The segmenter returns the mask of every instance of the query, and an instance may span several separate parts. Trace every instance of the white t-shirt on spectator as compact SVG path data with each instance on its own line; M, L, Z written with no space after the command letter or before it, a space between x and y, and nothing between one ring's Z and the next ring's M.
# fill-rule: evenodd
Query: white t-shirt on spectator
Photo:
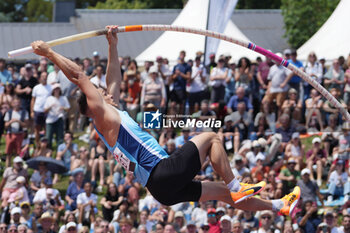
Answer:
M272 81L271 82L270 94L271 93L276 93L287 92L289 88L289 86L287 85L283 88L280 87L280 85L284 82L287 77L287 76L292 72L283 66L281 66L273 65L270 69L268 76L268 80Z
M21 118L22 110L17 111L13 110L12 111L11 119L10 118L10 113L8 112L6 112L4 119L5 122L11 121L9 120L13 119L21 120ZM16 133L20 132L20 123L18 122L13 122L10 126L11 131L12 133ZM29 118L28 112L26 111L25 110L24 119L24 120L28 120Z
M201 64L200 65L198 68L196 65L192 66L192 81L190 85L187 90L188 92L193 93L199 92L205 90L206 86L206 79L203 83L200 74L199 76L199 71L202 70L202 76L205 77L207 76L205 67Z
M47 115L46 122L48 124L56 122L59 118L63 118L65 114L64 110L61 108L68 108L71 106L70 105L67 98L64 96L60 96L58 100L55 96L49 96L46 101L44 107L44 109L47 109L51 107Z
M85 204L88 203L91 199L96 207L97 199L97 195L96 195L92 193L91 193L89 197L86 194L86 192L82 192L84 193L80 193L77 197L77 204L79 205L81 204ZM85 212L89 212L91 208L91 207L92 206L89 205L85 206L84 210Z
M35 194L34 198L33 199L33 203L44 203L42 202L47 201L47 197L46 192L47 192L47 188L40 188ZM60 201L62 201L60 195L59 191L56 189L52 189L53 191L53 197L57 197L55 196L58 195Z
M44 107L46 100L49 96L51 96L52 89L51 85L47 84L46 85L38 84L33 88L32 95L35 99L33 110L36 112L44 112Z
M194 208L191 215L191 219L196 223L196 226L200 226L205 223L207 222L207 211L199 207L195 207L197 208Z
M225 72L229 69L225 67L222 68L214 67L211 72L210 76L215 77L215 76L224 75L225 73ZM221 79L223 80L214 80L209 82L210 86L217 87L222 86L220 85L226 86L226 82L225 79Z
M89 80L92 82L92 83L99 87L100 86L104 88L107 88L106 80L106 76L104 75L102 75L101 79L96 76L95 76Z
M347 182L348 178L348 176L346 172L343 172L343 173L339 175L337 171L332 171L329 178L329 183L336 183L336 186L342 186L340 181L338 180L341 179L343 184L345 184Z
M57 76L58 72L57 73L54 71L50 73L49 72L47 79L47 84L51 85L58 82Z

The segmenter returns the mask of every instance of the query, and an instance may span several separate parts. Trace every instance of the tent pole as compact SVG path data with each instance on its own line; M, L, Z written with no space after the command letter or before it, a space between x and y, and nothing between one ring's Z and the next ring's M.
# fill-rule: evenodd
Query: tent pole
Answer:
M207 64L206 65L207 61L207 42L208 38L209 37L205 36L204 52L204 56L203 65L206 66ZM207 15L206 30L208 30L209 19L210 13L210 6L211 0L208 0L208 8Z

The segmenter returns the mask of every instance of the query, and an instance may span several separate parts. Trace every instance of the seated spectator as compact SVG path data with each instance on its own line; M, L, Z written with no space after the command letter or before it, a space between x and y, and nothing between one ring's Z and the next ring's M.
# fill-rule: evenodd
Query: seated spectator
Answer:
M33 227L34 232L38 232L42 227L41 226L41 222L40 224L39 220L44 212L43 209L43 204L41 203L35 203L34 206L31 216L31 220L30 220Z
M258 229L255 231L250 232L252 233L265 232L280 233L280 230L277 229L275 225L274 227L274 215L272 211L270 210L265 210L260 212L259 219L260 225Z
M27 111L20 108L20 99L17 97L13 99L11 104L13 108L6 112L4 119L5 124L5 128L7 132L5 142L6 140L6 146L5 150L6 156L6 167L9 167L12 154L13 155L20 155L21 151L22 142L24 137L24 128L27 127L28 123L29 116Z
M20 204L21 212L21 216L20 220L21 224L23 224L29 228L29 229L34 230L35 230L35 226L32 224L35 224L35 222L33 222L33 218L30 214L31 210L30 203L28 202L23 202Z
M318 232L317 229L322 220L318 217L317 212L317 206L312 204L314 203L310 200L308 201L303 202L302 210L297 219L297 222L300 228L305 232L315 233Z
M338 59L334 59L332 65L324 76L324 84L326 88L326 89L330 90L333 88L337 88L338 90L342 90L343 87L345 82L344 76L344 72L342 68L340 66L339 61Z
M229 115L224 117L224 126L219 129L219 134L226 150L227 151L234 149L233 147L234 143L235 129L232 123L232 117ZM238 135L237 136L238 138Z
M52 95L47 98L44 106L44 110L47 115L46 120L46 136L48 140L48 147L52 149L52 142L53 136L55 133L57 146L63 142L64 126L64 120L66 112L69 110L70 106L67 97L63 96L61 88L59 83L52 85Z
M100 203L102 206L103 217L109 222L112 221L114 212L122 201L123 200L123 196L119 195L117 188L118 187L114 184L116 183L109 183L106 195L101 199Z
M112 221L115 222L115 221L117 222L124 218L125 217L129 217L128 214L128 209L130 205L126 198L124 197L123 199L116 210L113 213L113 217Z
M17 205L17 203L21 204L23 202L29 202L29 199L28 192L25 185L26 185L26 181L25 177L21 176L20 176L16 178L17 186L17 188L11 193L9 197L8 202L14 204L12 205Z
M133 173L127 173L125 177L121 180L119 187L118 185L118 190L119 194L125 197L127 197L129 202L134 204L135 203L138 201L139 197L139 190L141 189L141 185L137 182L136 181L134 176Z
M328 125L324 130L324 134L322 135L322 139L324 147L328 157L329 154L332 154L333 148L337 146L338 144L338 139L340 134L342 130L342 127L338 125L337 124L337 116L333 114L332 113L329 117L328 121Z
M52 185L52 175L51 171L48 171L45 163L44 162L40 162L38 168L38 170L35 170L31 177L30 181L30 187L33 192L34 190L34 193L40 189L41 187L42 189L41 184L43 184L49 187L53 186Z
M289 115L285 114L283 114L279 117L279 121L278 119L280 125L281 126L277 127L276 132L277 133L282 135L282 146L284 149L287 144L292 138L292 134L296 131L294 127L291 123Z
M94 222L95 218L95 213L97 202L97 195L92 193L92 186L90 182L86 182L84 185L84 192L80 193L77 197L77 207L79 210L79 219L78 221L84 225L87 225L83 223L89 223Z
M91 163L88 150L85 146L81 146L79 149L79 152L75 158L73 157L75 156L71 157L71 170L73 171L78 168L82 168L84 171L84 176L87 177L91 177L91 168L90 163Z
M296 125L300 122L301 118L302 102L300 98L298 100L298 95L297 91L293 88L290 88L288 92L288 98L285 100L284 101L281 108L282 108L282 113L285 114L289 115L292 120L292 124L295 125Z
M42 203L45 212L50 212L54 217L58 217L58 210L63 204L59 191L56 189L45 187L43 187L37 191L33 199L33 203Z
M296 170L295 169L296 163L295 159L291 158L289 158L288 161L288 163L286 167L282 169L279 175L279 179L282 180L283 186L283 195L290 192L295 186L297 182L298 179L300 179L300 172Z
M216 113L214 111L210 110L209 105L209 101L207 100L203 100L201 101L200 110L197 112L193 113L193 117L195 117L202 121L213 118L216 118Z
M49 212L46 212L42 214L40 219L38 220L41 225L41 227L40 229L39 227L37 232L41 233L55 233L54 229L53 231L52 228L53 223L54 225L55 220L51 215Z
M74 211L77 207L77 202L76 204L77 199L77 196L85 190L83 190L83 186L84 176L83 169L77 168L72 172L73 178L73 180L69 185L66 193L65 200L67 203L67 209L71 211Z
M60 233L65 233L66 229L67 231L68 225L68 224L72 222L75 223L77 222L77 220L75 216L76 215L71 212L67 211L65 213L63 225L60 227L59 232ZM82 225L80 224L75 227L78 229L78 230L82 228Z
M230 113L237 111L237 107L239 102L244 102L246 106L246 111L249 111L252 115L253 111L253 107L251 102L249 98L245 96L245 89L242 87L238 87L236 90L236 95L233 95L230 99L227 105L227 111Z
M209 233L215 233L220 232L220 223L218 219L217 220L216 210L213 208L209 208L207 211L207 219L209 227Z
M140 216L139 225L142 225L146 227L147 232L151 232L152 229L155 224L152 222L148 220L149 212L147 209L145 209L140 212ZM156 228L157 230L157 225Z
M78 232L78 228L76 223L74 222L68 222L70 223L66 224L66 232L72 233L76 233Z
M322 97L317 90L313 89L312 89L310 93L310 98L306 99L305 103L306 107L305 116L306 121L305 125L307 129L312 128L316 130L324 131L323 130L323 121L321 113L321 109L323 105L323 102Z
M21 224L19 225L18 225L17 229L18 233L22 233L33 232L28 228L30 227L25 226L27 225Z
M297 166L294 168L299 171L300 171L302 167L304 167L304 161L305 152L304 150L305 146L301 143L300 139L300 135L298 132L294 132L292 135L292 137L291 141L287 144L285 152L285 155L286 159L293 158L297 162Z
M331 172L328 182L329 187L328 188L329 195L327 199L328 202L332 202L335 198L335 197L344 196L344 202L346 202L349 200L350 188L350 183L348 180L348 174L345 170L344 167L345 165L343 160L338 160L336 166L335 171Z
M232 124L234 125L235 129L234 148L239 148L240 142L241 142L246 139L248 139L248 136L253 125L251 113L250 115L246 110L246 106L244 102L239 102L237 106L237 111L234 112L230 114L231 117L233 122ZM235 133L240 133L238 137L238 134Z
M252 144L252 150L248 152L245 156L248 164L247 165L249 169L251 169L257 165L257 160L259 159L263 161L265 160L265 156L264 155L260 150L261 146L257 140L254 140Z
M320 193L319 188L315 181L310 180L310 176L311 172L308 168L304 168L301 172L301 179L297 181L297 185L300 187L301 191L301 197L303 202L312 201L313 206L317 206L317 196L318 198L322 204L322 206L324 206L323 197Z
M202 57L198 56L195 59L195 63L192 67L192 69L191 78L188 80L186 89L189 94L188 98L189 106L189 111L191 115L194 111L198 111L199 106L202 99L205 99L205 91L207 87L207 73L205 68L201 62L201 58Z
M259 119L263 116L265 117L266 121L269 126L269 130L272 132L275 132L276 128L276 114L273 107L273 104L271 104L267 102L263 102L262 105L261 110L255 117L254 122L254 126L257 127L259 123Z
M91 181L94 187L96 183L96 179L97 171L99 172L100 180L99 187L98 185L97 192L102 192L102 188L104 185L105 179L104 181L105 175L105 161L107 160L107 156L109 152L106 146L102 140L98 137L97 140L97 145L91 148L90 157L92 161Z
M7 229L7 232L17 232L17 225L15 224L10 224Z
M337 221L335 220L339 219L335 217L336 213L331 209L326 209L328 210L325 210L323 218L323 223L326 223L322 226L327 226L326 225L330 228L327 228L328 232L337 232ZM321 227L322 231L325 230L323 229L325 228ZM322 232L321 231L317 231L320 232ZM319 227L320 229L320 224Z
M320 187L322 183L322 176L324 168L327 162L327 159L325 150L321 148L321 140L319 137L315 137L312 141L312 147L306 154L306 161L307 167L311 172L310 176L311 180L314 180L314 175L313 173L314 169L314 165L316 165L317 181L317 185Z
M197 227L193 221L189 221L186 225L186 232L189 233L197 233ZM225 230L231 229L230 228L231 225L230 224L225 224ZM225 231L227 232L222 231L223 233L227 233L231 231Z
M238 220L234 220L232 223L232 233L243 233L243 228L241 222Z
M19 207L14 207L13 209L12 207L11 214L11 219L10 223L16 225L17 227L20 223L21 212L21 208Z
M40 144L38 146L35 150L33 156L33 157L42 156L47 157L51 157L52 155L52 151L49 147L48 149L48 139L46 137L42 137L40 140Z
M269 200L276 199L278 199L282 197L283 188L283 184L282 183L276 175L276 173L274 170L270 170L267 176L266 183L267 181L267 183L263 191L260 193L261 197L261 198Z
M1 207L5 208L8 204L8 200L10 196L10 194L16 190L17 186L17 184L16 179L21 176L27 178L28 174L27 173L27 169L23 169L23 161L21 157L18 156L14 158L13 163L13 167L10 167L6 168L3 174L3 178L0 185L1 198L2 202Z
M244 162L243 161L243 157L241 155L237 154L234 157L234 162L235 160L234 167L232 170L233 173L236 178L240 181L242 181L242 178L245 173L250 173L250 170L246 167Z
M267 176L270 170L270 167L268 166L264 166L265 155L264 157L262 154L258 154L256 157L256 166L252 168L251 172L252 174L253 182L256 183L260 182L261 181L266 180L264 179L268 177Z
M170 155L176 150L176 143L174 139L171 139L167 141L166 144L165 150L169 156Z
M191 136L190 135L190 129L188 128L183 128L182 131L181 135L175 138L176 146L176 148L179 148L187 142L193 137Z
M327 100L326 100L323 105L322 108L325 114L326 121L328 121L329 116L332 114L336 115L337 119L337 124L342 124L342 117L340 112L338 108L337 108ZM331 95L339 101L341 105L345 108L347 108L347 107L346 103L342 100L339 89L335 88L332 88L330 91Z
M240 211L243 212L243 218L242 216L241 221L244 231L245 232L250 232L258 229L259 225L259 220L254 216L254 212L250 211Z

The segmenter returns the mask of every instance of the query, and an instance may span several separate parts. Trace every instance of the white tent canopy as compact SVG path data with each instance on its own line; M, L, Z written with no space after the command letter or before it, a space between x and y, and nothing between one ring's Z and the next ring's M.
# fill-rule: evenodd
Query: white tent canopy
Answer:
M309 53L313 51L315 52L318 58L324 58L327 60L331 60L337 58L342 55L347 56L350 52L350 32L349 28L350 22L350 0L341 0L337 7L329 18L315 34L303 45L298 49L298 58L302 60L306 60Z
M187 58L194 58L197 51L201 51L204 52L205 37L201 35L166 31L153 43L136 58L137 61L142 63L148 60L154 60L158 56L166 57L172 64L176 63L180 51L183 50L187 52ZM172 25L176 25L201 29L205 29L207 24L208 0L190 0L182 11L173 23ZM221 41L217 51L217 57L224 53L228 53L236 60L243 56L245 56L251 59L255 59L258 55L257 53L253 52L248 49L225 41ZM234 24L230 19L223 34L229 35L237 39L247 41L249 40Z

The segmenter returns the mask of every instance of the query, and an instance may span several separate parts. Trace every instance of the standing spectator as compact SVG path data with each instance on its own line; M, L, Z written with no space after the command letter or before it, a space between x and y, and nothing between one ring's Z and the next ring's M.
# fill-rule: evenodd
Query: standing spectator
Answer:
M135 60L132 60L128 65L127 70L124 74L124 80L127 84L129 100L127 106L128 111L132 118L135 119L136 114L139 108L140 96L141 91L140 78L140 73L139 73L137 64Z
M191 77L188 81L187 87L187 91L189 92L188 102L189 100L190 114L194 112L198 111L199 106L201 101L204 97L204 93L207 86L206 84L207 82L207 76L205 67L201 63L201 59L200 57L196 57L194 66L192 66L192 73Z
M54 84L52 87L52 95L47 98L44 106L44 110L47 114L46 121L46 136L48 140L48 147L52 149L52 142L54 133L56 137L56 142L59 146L63 140L64 126L64 118L66 113L70 107L69 103L66 97L62 95L62 92L60 84Z
M318 185L317 185L315 181L310 180L310 176L311 172L308 168L304 168L301 172L301 178L303 179L298 180L297 185L300 187L301 191L301 197L303 202L311 201L313 206L317 206L317 201L316 197L318 197L322 204L322 206L324 205L323 202L323 196L320 194Z
M294 188L297 182L300 178L300 172L296 170L295 171L296 162L294 158L289 158L288 161L286 168L283 168L280 173L279 176L280 180L282 180L283 186L283 193L290 193L288 192Z
M301 92L301 78L297 75L293 73L293 75L288 81L288 85L289 83L290 87L295 89L300 96ZM297 60L297 52L294 48L291 52L291 59L288 60L288 62L294 65L298 68L302 70L304 70L303 65L301 61Z
M340 66L338 59L334 59L331 67L330 68L324 76L324 84L327 89L330 90L333 88L337 88L338 90L342 90L343 84L345 83L344 78L344 72Z
M58 82L57 75L58 77L58 72L60 71L59 67L55 64L54 65L54 70L48 74L47 80L47 84L52 85Z
M236 90L235 83L235 77L234 79L235 73L236 65L233 61L233 59L230 59L228 68L229 68L228 76L226 80L225 79L226 84L225 91L225 96L224 100L226 104L234 94Z
M90 158L92 162L91 180L92 184L96 187L96 178L97 172L99 172L100 180L99 187L98 185L97 192L102 192L102 187L104 186L105 170L105 161L108 161L107 155L108 157L109 152L106 146L103 142L99 136L97 139L97 145L91 148Z
M262 103L268 102L266 103L272 104L273 101L276 100L276 104L279 111L280 112L281 112L281 108L284 101L287 95L287 92L289 88L288 84L288 80L292 77L293 73L281 65L277 64L275 64L270 68L268 76L268 81L269 81L267 90L265 96L262 101L264 102Z
M217 67L213 68L210 74L210 80L209 85L212 86L211 95L211 102L214 103L221 102L219 101L224 100L225 94L225 92L226 80L228 76L228 68L224 67L225 61L223 58L220 58L218 62L218 63Z
M31 112L30 106L31 104L32 93L32 89L38 84L38 80L37 79L33 77L33 66L29 63L25 65L25 70L24 77L21 79L16 87L15 91L16 93L19 97L21 101L21 103L20 107L25 110L29 113Z
M257 79L259 83L259 90L261 98L264 96L267 90L268 86L268 76L270 68L273 64L272 60L270 58L266 57L266 60L258 65Z
M0 82L3 87L6 83L8 83L12 82L12 78L11 74L6 68L6 61L2 58L0 58Z
M71 211L74 211L77 207L77 196L84 191L83 188L83 182L84 176L83 169L78 169L80 168L76 169L72 172L73 178L73 180L69 185L66 193L65 200L67 203L67 209Z
M149 76L144 82L142 86L141 95L141 106L143 106L145 102L148 102L154 104L157 109L161 109L163 113L163 111L165 107L166 101L166 92L164 84L163 79L158 76L158 71L157 67L153 66L149 68Z
M184 112L184 107L186 100L186 83L191 77L192 70L191 68L185 61L186 52L184 51L180 51L179 59L178 60L178 64L174 66L173 71L173 73L171 77L171 82L173 86L173 88L170 92L171 107L172 114L177 112L181 114L185 113ZM175 110L177 106L178 104L179 106L178 111Z
M308 56L308 60L305 66L305 73L307 73L309 75L320 84L322 83L323 79L322 69L322 65L317 61L317 57L315 53L313 52L311 52ZM303 100L306 100L308 97L309 99L310 92L312 88L311 84L308 84L310 83L304 81L303 83L304 93Z
M344 77L345 81L344 92L344 100L347 104L349 102L350 98L350 54L347 60L347 69L345 71Z
M28 112L24 109L20 109L20 102L19 98L15 98L12 103L12 110L10 109L5 115L4 119L5 123L5 127L7 131L6 140L6 146L5 150L6 156L6 167L10 166L11 155L15 154L18 155L21 153L21 148L24 137L24 133L23 129L28 125Z
M154 63L152 62L154 61L145 61L144 64L144 72L143 70L140 74L140 79L142 86L144 82L149 76L149 72L151 66L152 67ZM158 57L157 58L158 60Z
M320 187L322 183L322 178L323 170L327 162L327 159L325 150L321 148L321 140L319 137L315 137L312 141L312 147L306 154L306 161L307 167L310 171L313 171L313 167L316 163L317 183L317 185ZM314 177L313 172L311 172L310 176L311 180L314 180Z
M97 195L93 194L92 191L92 186L90 182L86 182L84 185L84 192L80 193L77 197L77 207L79 210L79 223L83 223L88 222L90 223L95 221L95 212L97 201Z
M242 87L246 90L245 91L246 96L250 96L251 92L251 86L250 84L253 79L253 74L254 70L252 69L251 68L251 63L249 59L245 57L242 57L238 62L237 68L235 74L236 88L241 87Z
M67 113L68 123L66 126L68 126L69 131L74 132L77 128L78 113L79 111L77 100L77 96L78 86L71 82L69 80L61 70L60 70L57 75L57 80L60 85L61 90L61 94L67 98L70 106Z
M50 96L52 91L51 89L51 85L47 84L47 73L48 72L45 71L41 72L41 73L39 81L40 83L34 87L32 92L31 109L31 118L34 119L34 125L35 141L36 145L39 145L40 131L44 129L45 125L46 115L44 107L46 99Z

